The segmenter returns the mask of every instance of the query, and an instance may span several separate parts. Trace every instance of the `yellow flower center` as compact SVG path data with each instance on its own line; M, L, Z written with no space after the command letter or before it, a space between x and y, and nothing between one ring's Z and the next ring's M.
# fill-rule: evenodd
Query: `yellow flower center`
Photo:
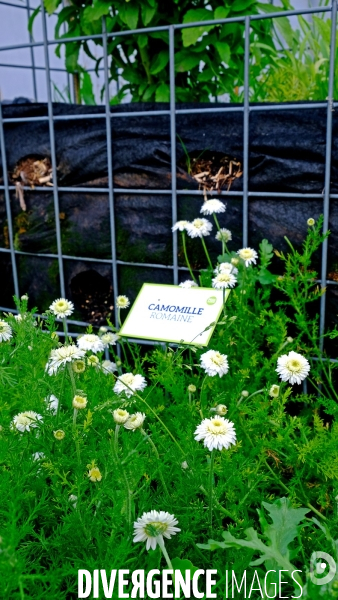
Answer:
M231 281L230 273L224 272L219 275L218 276L218 280L221 282L227 282Z
M159 535L161 535L167 530L168 526L166 523L158 522L151 522L146 525L144 530L147 535L151 537L156 537Z
M228 432L227 431L227 427L225 423L225 422L220 419L215 418L215 419L210 420L212 421L207 425L207 428L208 432L214 435L223 435Z
M243 258L248 258L252 257L252 250L248 249L243 249L241 252L242 259Z
M302 366L299 360L295 359L290 359L286 364L287 368L291 371L294 372L298 372L301 370Z
M217 352L211 357L210 358L211 362L218 366L221 366L223 362L223 358L221 354L218 352Z
M134 377L132 374L127 374L123 376L122 382L128 384L126 385L131 385L133 383Z

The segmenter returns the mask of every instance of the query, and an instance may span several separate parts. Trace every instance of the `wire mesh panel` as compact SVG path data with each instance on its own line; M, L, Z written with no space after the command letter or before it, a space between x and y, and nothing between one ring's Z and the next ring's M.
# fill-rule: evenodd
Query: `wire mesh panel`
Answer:
M136 268L144 273L144 277L151 279L152 270L162 274L163 280L178 285L180 273L188 270L179 265L177 231L172 232L171 249L171 260L164 262L142 262L134 257L130 260L119 258L118 251L117 221L119 217L119 204L121 195L126 194L137 196L160 197L171 201L171 223L177 221L179 214L178 200L187 197L203 197L203 191L195 189L185 189L177 185L177 121L198 114L202 120L209 114L219 115L232 114L241 115L242 129L242 174L243 187L241 191L236 190L211 192L221 197L229 197L241 203L242 235L241 244L247 246L250 240L249 217L249 199L264 199L286 201L308 198L321 202L324 216L323 232L329 228L330 200L338 198L338 194L330 194L333 114L336 106L333 97L334 85L337 10L337 0L333 0L332 6L235 17L206 21L147 28L109 33L103 18L101 34L62 39L63 44L95 39L102 43L103 57L102 70L104 82L104 106L66 114L56 111L53 102L51 68L49 50L59 44L60 40L48 38L45 9L41 0L42 28L42 41L33 41L31 35L27 43L0 47L0 53L12 50L25 50L30 56L34 98L38 101L37 72L43 68L46 80L47 100L47 110L35 116L5 116L0 103L0 145L3 175L3 182L0 188L4 196L8 233L7 247L0 247L0 255L11 261L13 290L18 296L27 290L20 288L20 273L29 263L29 257L41 258L41 268L58 273L57 295L65 296L69 291L66 284L65 273L75 261L82 262L90 272L92 262L105 274L109 269L114 297L125 289L119 290L119 268ZM331 34L327 100L318 102L279 103L260 105L250 103L250 33L252 24L259 20L326 13L331 19ZM326 109L325 173L322 193L270 192L249 189L250 120L253 115L292 110L307 111L311 109ZM244 26L243 51L243 69L244 73L243 104L233 105L214 104L187 107L176 102L175 45L175 35L183 29L227 24L241 22ZM16 248L11 201L15 187L9 180L7 158L7 128L18 123L46 124L49 134L49 147L53 184L52 193L54 216L54 232L55 242L51 252L30 252ZM111 107L109 75L109 41L116 38L160 31L168 34L170 101L168 106L161 105L139 110L126 107ZM117 148L115 138L117 120L163 118L168 128L170 143L170 187L160 187L148 189L117 186L114 182L114 164L113 147ZM87 185L63 185L58 181L56 135L56 128L60 122L76 123L79 130L85 123L104 122L107 165L107 184L99 187ZM109 252L106 256L82 256L68 251L63 240L60 219L64 197L67 193L100 195L101 201L109 204L109 224L106 236ZM320 281L321 287L338 285L328 278L328 241L324 240L322 249ZM320 335L325 331L326 294L321 297L320 314ZM34 49L38 47L43 49L44 67L36 66L34 58ZM69 328L88 325L87 321L68 319ZM12 311L11 306L0 299L1 310ZM46 188L38 185L35 189L37 193L46 192ZM26 9L29 17L32 10L27 0ZM94 241L100 245L100 238Z

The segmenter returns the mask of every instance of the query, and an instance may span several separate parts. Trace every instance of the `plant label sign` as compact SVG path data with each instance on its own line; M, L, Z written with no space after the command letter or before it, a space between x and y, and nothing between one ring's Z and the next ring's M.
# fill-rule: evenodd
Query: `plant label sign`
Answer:
M202 288L194 287L188 289L173 285L150 284L144 283L119 333L120 337L137 338L147 340L162 341L203 346L207 346L223 308L223 291L210 288ZM224 301L228 298L230 290L225 290Z

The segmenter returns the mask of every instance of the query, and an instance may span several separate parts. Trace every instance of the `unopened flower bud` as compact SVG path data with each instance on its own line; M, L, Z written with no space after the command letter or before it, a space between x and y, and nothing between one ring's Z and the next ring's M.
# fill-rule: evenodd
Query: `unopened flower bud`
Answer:
M64 439L65 435L65 432L62 430L60 429L55 431L54 430L53 434L56 440L60 441Z
M196 386L194 384L190 384L188 387L188 392L193 393L197 392L196 391Z
M315 224L315 219L311 218L310 217L307 221L307 225L310 227L313 227Z
M247 397L249 396L249 392L247 390L243 390L241 393L241 394L243 397Z
M73 408L79 410L86 408L87 404L87 398L83 396L79 395L75 395L73 399L72 404Z
M123 409L120 408L113 411L113 416L115 423L119 424L125 424L126 422L129 418L129 412Z
M280 386L273 384L275 385L272 385L269 391L269 393L270 397L275 398L277 398L279 396Z

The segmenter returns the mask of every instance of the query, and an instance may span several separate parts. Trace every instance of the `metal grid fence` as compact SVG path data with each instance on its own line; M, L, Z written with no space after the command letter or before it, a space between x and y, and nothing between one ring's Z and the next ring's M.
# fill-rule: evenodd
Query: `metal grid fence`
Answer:
M0 252L10 254L15 295L20 296L16 258L18 254L58 259L60 294L65 297L64 259L111 264L114 295L118 295L118 265L172 269L173 284L177 284L179 271L188 269L178 266L178 255L177 232L173 232L173 253L171 265L127 262L117 259L114 197L116 193L172 195L172 222L177 222L177 196L186 194L193 195L203 195L202 191L178 190L176 184L176 115L185 114L222 113L239 112L243 114L243 191L231 192L232 196L242 197L243 213L242 244L248 246L248 202L250 197L307 198L323 200L324 232L328 230L330 199L338 199L338 194L330 194L332 131L332 114L338 103L334 102L333 93L335 60L337 13L337 0L333 0L330 6L245 16L198 22L107 33L105 19L102 20L102 34L69 38L63 38L62 43L67 43L95 39L102 41L105 91L104 102L105 110L104 114L89 114L65 116L53 116L51 71L48 49L61 41L48 38L44 6L41 0L43 41L34 42L31 37L29 43L0 47L0 51L26 49L30 52L34 92L37 95L36 77L34 60L33 47L43 46L47 92L48 116L17 118L3 118L0 101L0 147L3 171L3 183L0 188L4 193L8 226L9 248L0 248ZM249 100L250 68L250 24L254 21L313 14L326 12L331 18L331 30L328 93L326 102L287 104L283 103L263 106L251 105ZM323 193L300 194L250 191L248 186L249 130L250 112L255 111L277 111L295 108L302 110L327 107L325 180ZM32 253L15 250L10 195L15 187L9 184L6 156L6 142L5 127L7 123L49 121L50 151L53 174L53 191L56 231L57 253ZM237 106L218 107L216 103L207 108L182 109L176 104L175 91L175 32L187 28L240 22L244 24L244 103ZM110 112L108 39L153 32L165 31L169 36L170 106L169 110ZM113 120L117 118L153 116L166 115L170 118L171 161L171 189L145 189L115 188L113 177L112 134L114 130ZM105 118L107 145L108 171L108 188L75 187L62 187L57 184L55 137L54 123L59 120L83 120ZM104 259L65 255L62 251L61 234L59 216L59 192L108 193L109 202L111 245L111 259ZM323 288L337 283L327 279L328 241L325 240L322 247L321 276L319 282ZM326 294L321 297L320 312L320 336L325 332ZM25 8L29 18L31 10L28 0L25 7L0 0L0 4ZM85 322L68 319L68 326L88 326ZM0 310L14 312L10 307L0 306ZM221 191L216 196L226 196L229 192ZM45 187L36 187L36 191L45 191Z

